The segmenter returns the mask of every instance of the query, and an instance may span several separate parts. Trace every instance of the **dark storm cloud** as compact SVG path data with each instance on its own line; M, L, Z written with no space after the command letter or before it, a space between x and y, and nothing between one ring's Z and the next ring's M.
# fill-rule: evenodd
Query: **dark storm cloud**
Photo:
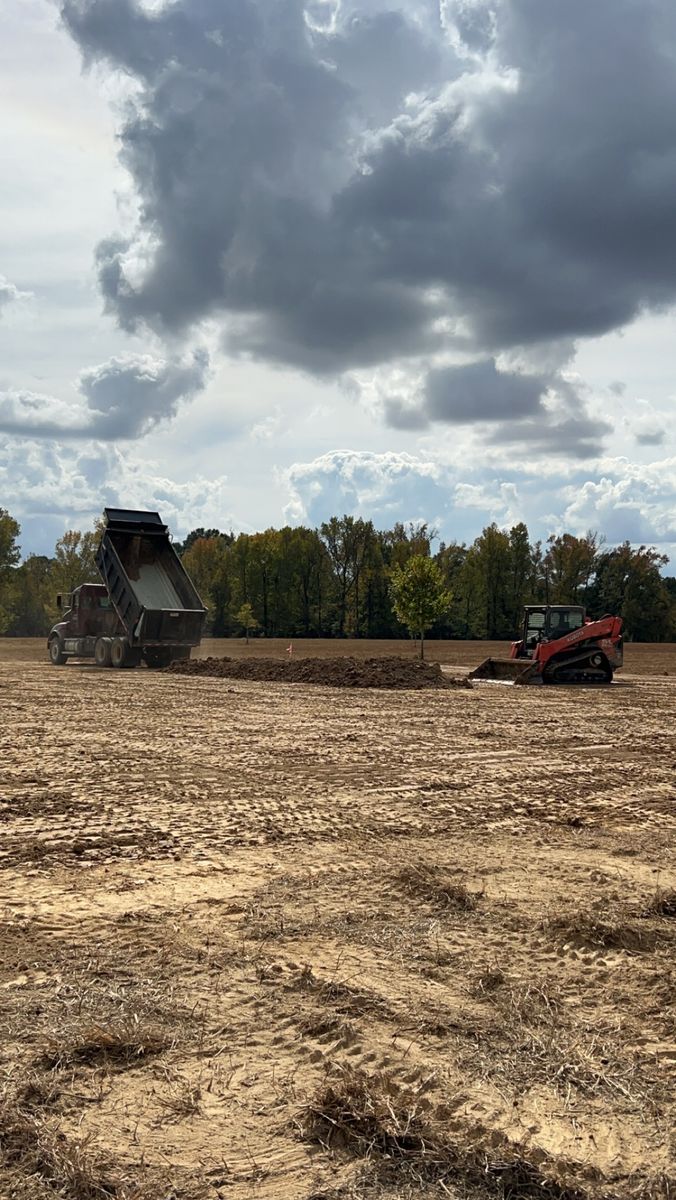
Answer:
M635 432L635 439L637 443L641 445L653 446L664 445L666 438L666 430L662 429L656 429L652 431L640 432Z
M180 332L209 315L222 316L227 349L324 373L430 354L461 342L453 323L463 318L463 348L473 347L480 361L500 350L601 334L676 299L676 70L676 7L671 0L445 0L442 23L437 4L304 4L297 0L177 0L152 13L135 0L62 0L63 19L88 61L104 61L139 84L121 135L122 156L140 197L140 226L127 242L113 238L98 247L100 281L107 302L122 324ZM522 417L538 405L531 385L508 386L497 372L480 395L487 419ZM424 401L436 419L460 420L467 398L456 408L439 372L432 372ZM560 435L583 452L601 437L598 422L586 435L564 426ZM148 270L140 282L126 262L150 243ZM391 419L415 421L393 400ZM572 414L575 430L587 418Z
M421 429L433 422L488 425L483 434L491 444L508 446L518 441L534 453L540 452L584 459L601 452L604 436L612 430L610 424L587 413L583 399L573 385L557 373L534 375L498 370L494 360L488 359L461 366L450 366L432 369L426 376L422 398L415 402L397 397L384 400L384 415L388 424L399 429Z
M570 413L556 417L544 413L531 419L503 422L492 431L488 439L490 443L501 446L518 445L523 449L524 453L533 458L540 454L585 460L596 457L603 451L603 440L613 428L608 422L591 416L582 409L576 413Z
M499 420L507 413L513 418L531 415L539 409L542 395L548 388L547 381L539 377L506 373L497 370L494 361L488 360L462 366L439 368L429 372L426 385L425 412L430 419L455 423Z
M188 362L158 360L148 356L130 356L111 360L81 373L77 386L86 401L86 409L55 398L25 391L0 392L0 432L35 438L128 440L140 438L161 421L175 415L181 401L193 396L206 385L210 360L205 352L197 351Z
M202 390L206 384L209 365L208 355L203 351L197 351L189 362L156 360L149 356L113 359L101 366L81 372L79 389L87 401L90 427L87 435L105 440L138 438L164 419L175 415L180 402Z

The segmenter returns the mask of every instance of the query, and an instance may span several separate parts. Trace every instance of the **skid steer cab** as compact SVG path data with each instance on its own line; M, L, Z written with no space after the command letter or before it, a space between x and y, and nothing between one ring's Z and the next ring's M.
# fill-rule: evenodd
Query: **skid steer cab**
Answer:
M509 659L488 658L474 671L470 673L470 678L512 683L611 683L615 670L623 666L622 620L609 614L598 620L588 618L582 606L560 605L556 606L538 605L525 607L522 634L519 640L512 643Z

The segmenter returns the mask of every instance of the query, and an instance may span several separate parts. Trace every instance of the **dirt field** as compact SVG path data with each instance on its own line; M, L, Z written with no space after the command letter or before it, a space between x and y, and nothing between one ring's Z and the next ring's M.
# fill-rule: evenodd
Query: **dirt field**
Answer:
M291 642L293 657L332 657L341 654L358 658L374 656L416 656L420 653L417 644L401 640L335 640L303 639ZM468 668L476 666L481 659L488 656L508 656L509 642L446 641L430 641L425 643L425 657L434 662ZM252 638L247 646L244 639L205 639L198 650L193 650L192 657L226 656L248 658L257 658L270 656L287 658L289 639ZM626 678L627 673L676 675L676 646L641 644L635 645L627 644L624 649L626 670L621 675ZM46 639L0 639L0 661L46 661Z
M43 643L4 641L0 646L0 1192L1 1200L194 1200L451 1197L455 1200L649 1200L676 1195L676 870L676 647L627 647L627 669L609 689L478 687L422 691L354 690L48 665ZM475 643L430 643L429 657L461 668L476 664L489 648ZM283 653L286 643L204 643L203 655ZM413 652L411 645L345 642L350 655ZM294 653L336 655L339 643L295 643Z

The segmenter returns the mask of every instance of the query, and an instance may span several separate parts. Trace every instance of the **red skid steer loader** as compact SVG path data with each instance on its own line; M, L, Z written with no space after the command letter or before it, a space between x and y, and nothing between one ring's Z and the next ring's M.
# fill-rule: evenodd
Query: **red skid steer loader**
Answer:
M593 683L611 683L614 671L623 666L622 620L609 614L596 621L587 618L583 606L530 606L525 608L523 632L520 640L512 643L509 659L488 658L469 675L470 679L485 680L516 684Z

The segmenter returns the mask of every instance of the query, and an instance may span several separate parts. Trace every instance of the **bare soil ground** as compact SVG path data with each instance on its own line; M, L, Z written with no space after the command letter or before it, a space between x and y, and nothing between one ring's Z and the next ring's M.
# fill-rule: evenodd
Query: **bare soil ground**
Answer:
M645 1200L675 1195L676 1111L676 647L627 647L627 671L609 688L343 689L164 673L100 671L88 665L49 666L42 643L1 642L0 670L0 1197L15 1200L197 1200L438 1197L526 1200ZM486 656L486 644L435 643L429 657L462 669ZM286 643L204 643L203 654L282 654ZM404 643L344 643L354 657L414 650ZM294 653L336 656L337 643L296 643Z

